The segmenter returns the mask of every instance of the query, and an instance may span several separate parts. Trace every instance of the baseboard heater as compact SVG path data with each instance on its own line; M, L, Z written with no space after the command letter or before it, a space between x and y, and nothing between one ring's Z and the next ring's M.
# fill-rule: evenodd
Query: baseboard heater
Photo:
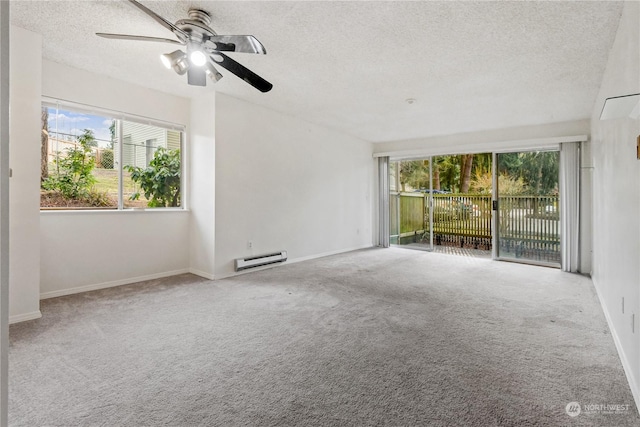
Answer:
M262 266L273 264L281 263L287 260L287 251L280 251L278 252L244 258L235 259L235 271L240 271Z

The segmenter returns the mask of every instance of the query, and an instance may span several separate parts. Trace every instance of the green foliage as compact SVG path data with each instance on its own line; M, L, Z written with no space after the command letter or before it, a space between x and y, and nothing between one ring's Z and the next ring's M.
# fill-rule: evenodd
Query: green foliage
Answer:
M521 177L514 177L510 176L505 173L501 173L498 177L498 184L501 195L524 195L527 191L527 186ZM477 172L471 183L471 191L478 194L492 194L492 189L493 185L491 172Z
M147 168L143 168L135 166L124 166L125 170L129 171L131 175L131 179L140 186L146 198L149 200L148 207L176 207L180 206L180 179L181 175L180 166L180 150L170 150L160 147L156 151ZM131 200L137 200L140 196L140 191L131 196Z
M109 127L110 137L110 141L107 146L108 149L113 150L116 138L116 120L112 120L110 125Z
M66 155L58 156L55 161L56 167L56 172L42 183L43 189L59 191L64 197L71 199L83 199L89 196L91 187L96 181L92 173L95 166L95 160L91 155L92 152L91 147L95 145L96 141L92 131L86 128L83 133L78 139L78 147L66 149Z
M107 149L108 150L103 150L101 154L101 164L102 168L107 169L113 169L114 165L114 154L113 150Z
M91 206L96 207L110 207L117 206L117 201L112 200L106 192L101 192L94 189L91 189L87 195L84 199L85 202Z
M426 160L418 160L416 161L406 161L400 162L400 183L403 191L406 191L406 184L415 189L424 188L429 188L430 184L429 179L429 162Z
M520 152L499 154L499 162L498 166L500 193L506 195L554 195L558 193L558 187L559 157L557 152ZM435 189L447 190L453 193L460 192L463 184L463 155L433 156L433 185ZM469 184L469 190L475 193L490 194L491 186L492 155L489 153L473 154ZM429 188L429 162L425 160L415 160L399 162L399 179L403 192L406 186L416 189L421 188Z
M473 175L486 172L492 172L492 153L480 153L478 154L474 154Z
M440 189L456 192L459 188L461 169L461 160L462 156L455 155L449 156L437 156L433 158L434 188L438 188L437 182L439 179L439 185ZM400 182L402 191L406 191L406 186L416 189L423 188L430 188L429 171L429 160L415 160L413 161L404 161L400 162Z
M534 195L542 195L557 194L557 190L559 171L559 153L553 152L535 152L505 153L499 155L498 172L509 174L509 176L521 178L527 185L527 194Z
M450 155L448 156L438 156L434 158L434 163L437 167L439 172L440 189L449 191L456 194L459 190L458 186L460 179L461 167L460 156L456 155Z

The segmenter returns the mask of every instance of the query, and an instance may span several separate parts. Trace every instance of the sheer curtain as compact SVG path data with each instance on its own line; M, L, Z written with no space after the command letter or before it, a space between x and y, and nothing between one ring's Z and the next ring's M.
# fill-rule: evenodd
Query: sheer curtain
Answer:
M579 143L575 142L561 144L560 159L560 193L561 237L561 265L563 271L572 272L577 272L579 264L579 181L580 159Z
M389 237L390 237L389 230L389 157L378 157L379 199L379 246L387 248L390 244Z

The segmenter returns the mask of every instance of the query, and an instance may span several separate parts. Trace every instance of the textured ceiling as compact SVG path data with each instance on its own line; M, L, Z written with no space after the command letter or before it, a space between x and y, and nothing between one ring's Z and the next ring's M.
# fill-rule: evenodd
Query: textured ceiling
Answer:
M274 84L274 90L264 95L222 69L223 80L206 88L188 87L185 76L178 76L161 66L158 55L174 50L172 45L101 39L93 33L104 32L171 37L171 33L125 1L11 1L12 24L43 34L43 56L47 59L188 98L212 89L374 142L413 138L589 118L623 8L621 2L399 2L375 2L291 1L285 2L141 1L171 22L185 17L190 6L206 9L213 15L212 27L220 34L253 34L265 45L268 55L229 54ZM404 101L408 98L417 99L412 105Z

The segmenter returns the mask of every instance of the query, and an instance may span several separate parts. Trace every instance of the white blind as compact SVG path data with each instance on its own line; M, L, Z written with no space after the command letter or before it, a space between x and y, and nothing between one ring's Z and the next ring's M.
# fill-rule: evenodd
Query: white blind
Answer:
M560 160L560 188L561 236L561 265L563 271L574 272L578 272L579 260L579 178L580 162L579 143L575 142L561 143Z
M43 106L68 110L81 113L104 116L108 118L118 119L148 125L154 126L176 131L184 132L186 126L168 122L127 113L114 111L93 106L77 103L70 101L55 99L53 98L43 97Z
M386 248L390 246L389 221L389 157L381 157L378 159L379 189L379 245Z

